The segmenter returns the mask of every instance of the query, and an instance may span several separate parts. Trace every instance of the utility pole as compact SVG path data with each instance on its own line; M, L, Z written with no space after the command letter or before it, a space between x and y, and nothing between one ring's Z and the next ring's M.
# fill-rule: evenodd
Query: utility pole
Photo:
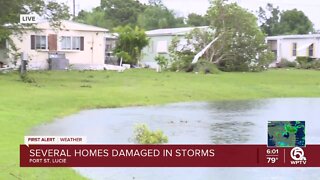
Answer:
M75 0L73 0L73 18L75 18Z

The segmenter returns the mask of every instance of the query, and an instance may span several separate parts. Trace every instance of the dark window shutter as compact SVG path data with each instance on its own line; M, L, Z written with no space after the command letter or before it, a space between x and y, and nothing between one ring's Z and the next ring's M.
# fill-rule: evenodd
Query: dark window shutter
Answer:
M81 36L80 39L80 50L83 51L84 51L84 37Z
M48 47L49 51L57 51L57 35L55 34L49 34L48 39Z
M35 35L31 35L31 49L34 50L35 48Z

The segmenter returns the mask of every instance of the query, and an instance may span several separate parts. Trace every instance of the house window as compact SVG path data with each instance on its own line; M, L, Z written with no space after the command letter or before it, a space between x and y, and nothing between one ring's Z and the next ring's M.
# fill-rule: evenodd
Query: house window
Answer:
M81 50L82 52L84 45L84 39L83 37L75 36L62 36L61 39L61 49L64 50Z
M311 44L308 49L308 53L309 57L313 57L314 55L314 44Z
M39 35L31 35L31 49L35 50L36 49L48 49L47 47L49 46L46 44L48 44L47 40L48 42L47 36Z
M297 43L293 43L292 56L297 56Z
M158 42L157 43L157 50L156 48L157 53L165 53L163 54L168 53L168 42L166 41L160 41Z
M62 36L61 39L61 49L64 50L71 50L71 37L67 36Z
M80 50L80 37L72 37L72 50Z

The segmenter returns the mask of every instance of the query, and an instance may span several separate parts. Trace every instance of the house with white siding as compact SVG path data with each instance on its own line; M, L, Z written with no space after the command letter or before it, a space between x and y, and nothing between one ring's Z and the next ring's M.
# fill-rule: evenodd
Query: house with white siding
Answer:
M158 68L158 65L155 59L158 55L161 55L166 57L169 58L169 47L174 37L178 37L180 41L178 45L178 46L182 46L187 44L187 40L185 38L186 35L196 28L202 29L206 29L209 27L207 26L203 26L201 27L189 27L177 28L163 29L159 29L148 31L146 31L147 36L150 38L149 43L149 45L145 48L144 48L142 52L143 56L141 61L140 64L144 65L142 66L147 66L151 68Z
M306 57L316 58L320 58L320 34L309 34L305 35L289 35L275 36L271 36L266 38L267 43L270 49L275 53L276 59L273 65L280 62L282 58L283 59L287 59L289 61L295 61L297 57L303 56Z
M63 20L59 30L52 28L48 21L40 22L35 27L40 30L36 32L29 30L20 37L16 34L10 35L13 42L17 48L19 53L25 52L28 57L28 69L49 69L49 61L48 63L49 56L56 53L60 55L62 54L67 59L70 66L86 67L93 66L100 66L105 64L106 38L108 33L108 29L93 26L71 21ZM11 64L13 56L9 56L8 60L1 60L3 64ZM7 48L11 48L8 44L7 44ZM18 60L17 67L20 63Z

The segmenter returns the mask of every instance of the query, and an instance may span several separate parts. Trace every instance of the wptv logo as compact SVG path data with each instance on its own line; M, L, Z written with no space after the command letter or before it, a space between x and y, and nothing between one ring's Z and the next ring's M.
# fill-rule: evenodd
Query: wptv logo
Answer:
M21 14L20 17L20 23L23 24L33 24L38 23L37 16L33 14Z
M290 153L290 155L293 160L289 162L292 164L290 165L306 165L307 163L307 159L304 154L304 150L303 149L299 147L296 147L292 149Z

